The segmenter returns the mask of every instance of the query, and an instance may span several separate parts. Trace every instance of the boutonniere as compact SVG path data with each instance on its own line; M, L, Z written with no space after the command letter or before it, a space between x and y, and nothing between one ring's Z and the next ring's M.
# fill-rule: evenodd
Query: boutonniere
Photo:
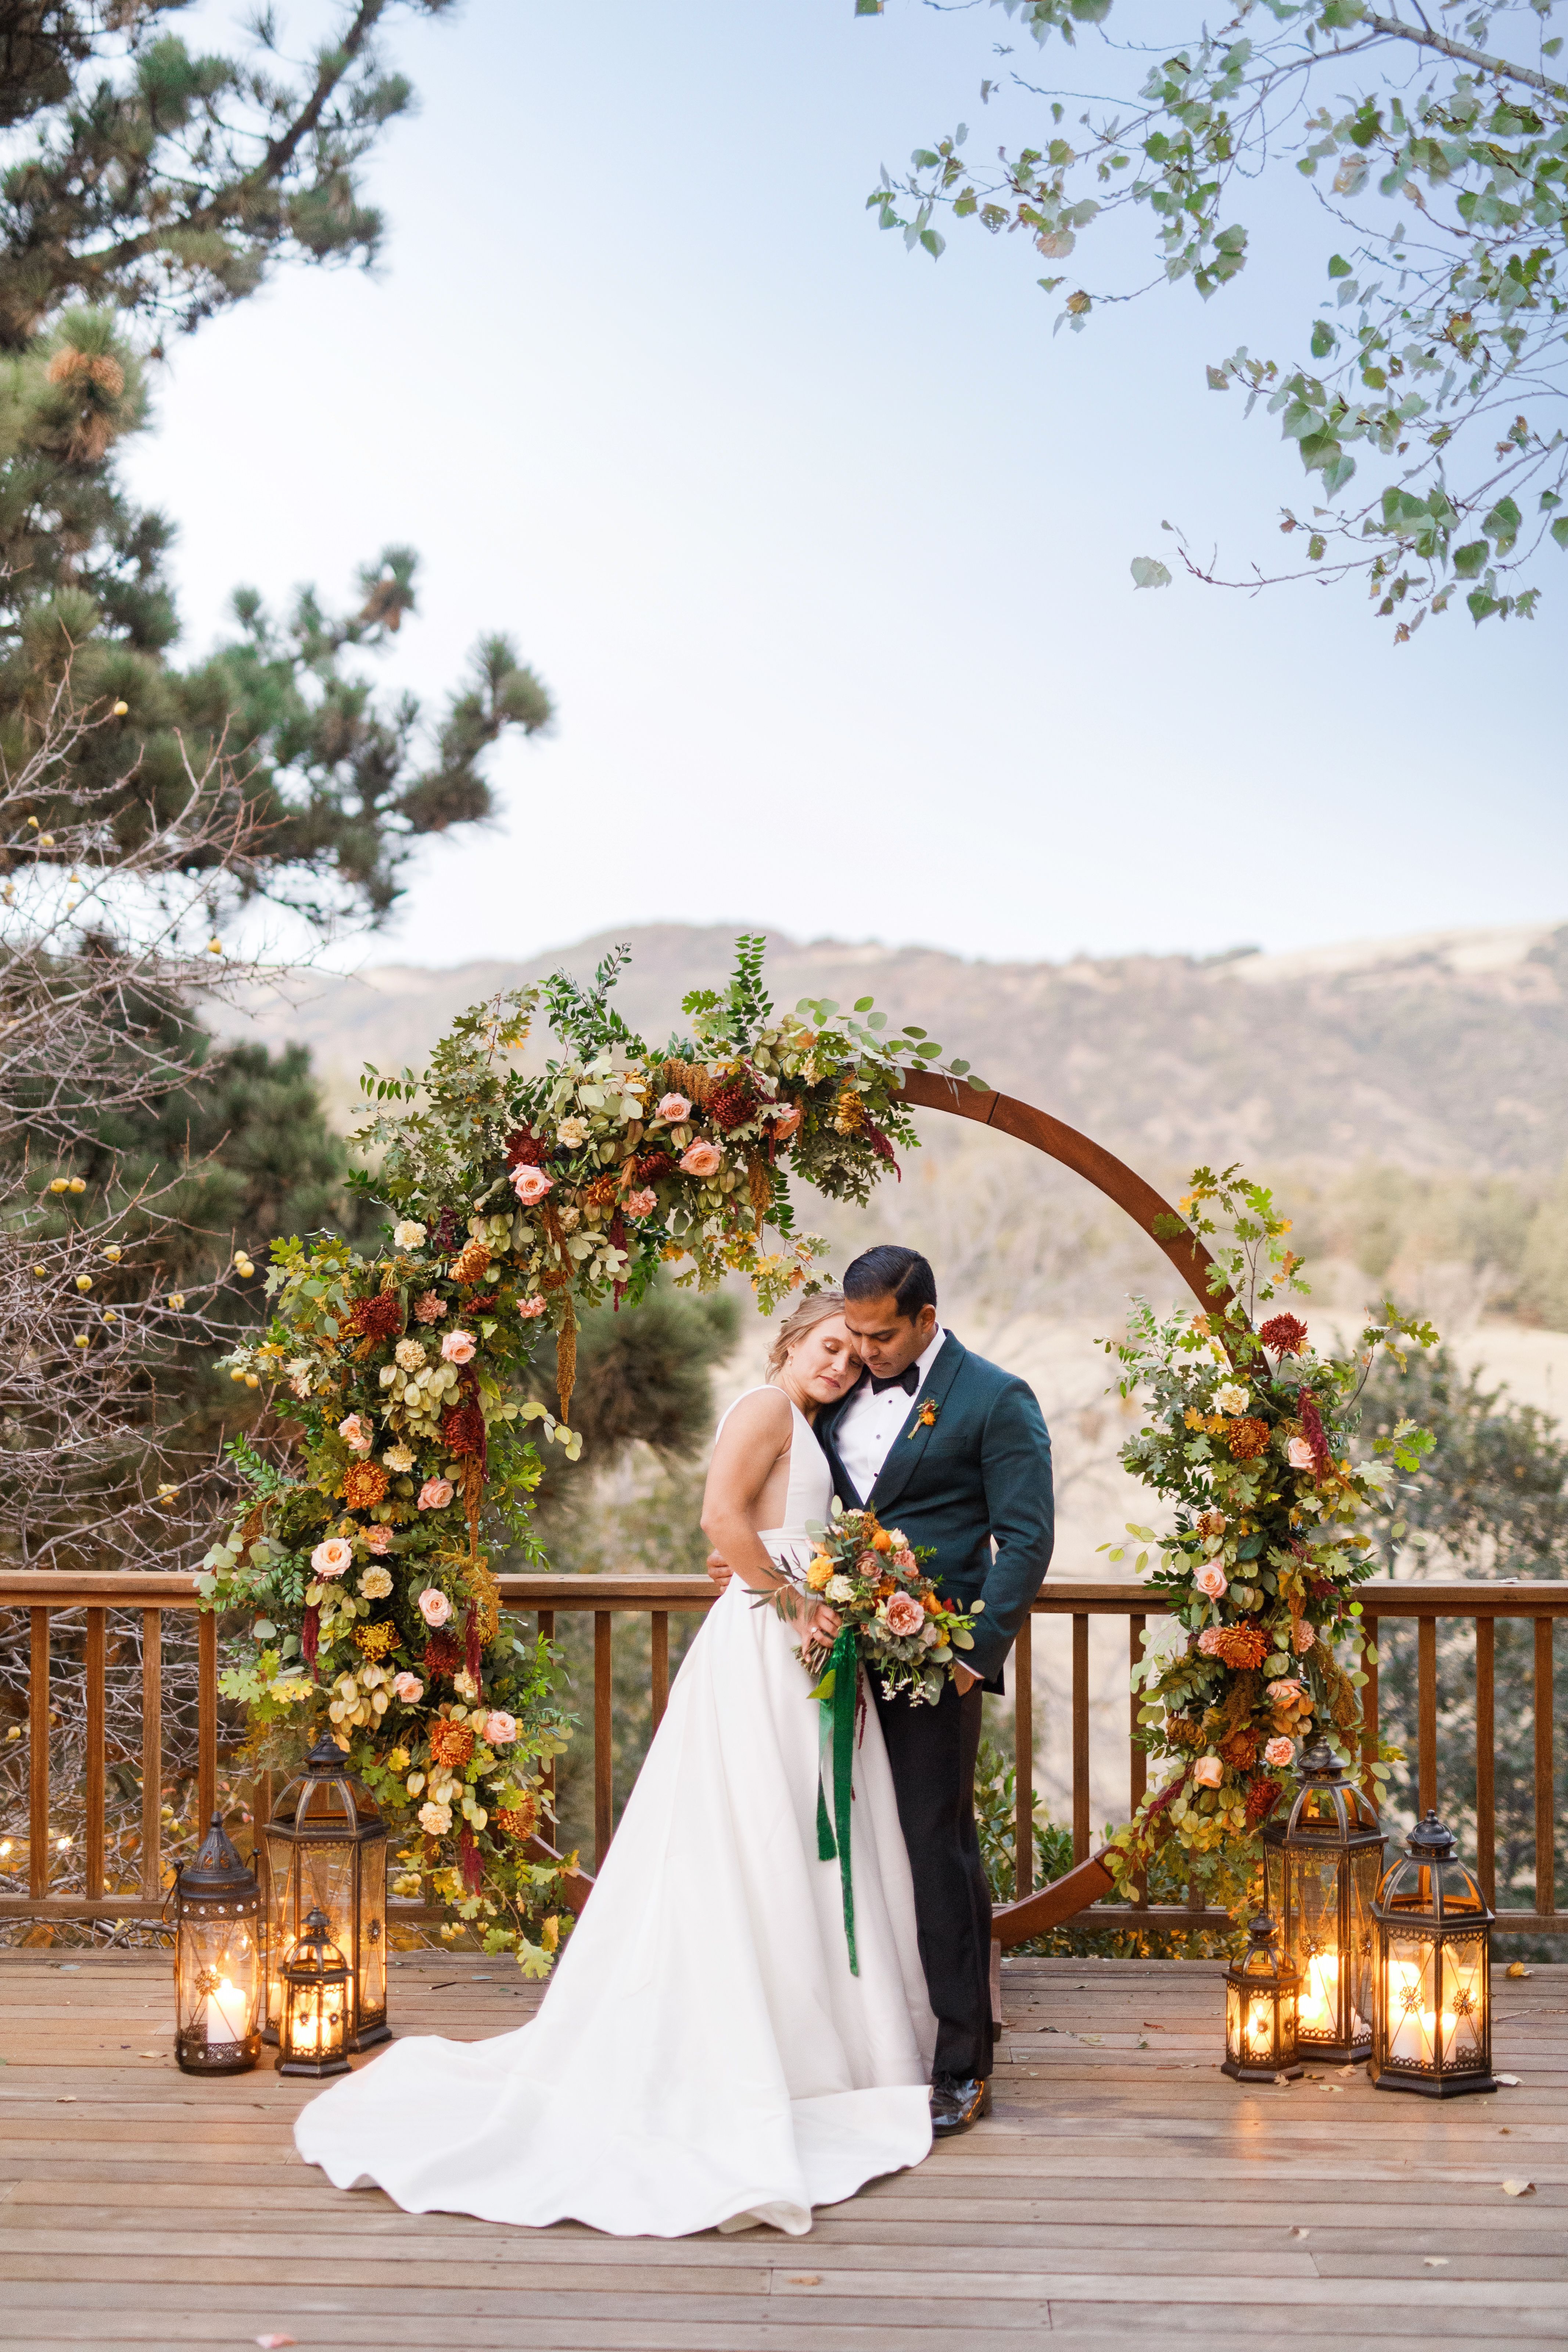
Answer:
M912 1425L907 1433L909 1440L912 1441L921 1430L932 1428L935 1424L939 1411L938 1402L934 1398L928 1396L918 1406Z

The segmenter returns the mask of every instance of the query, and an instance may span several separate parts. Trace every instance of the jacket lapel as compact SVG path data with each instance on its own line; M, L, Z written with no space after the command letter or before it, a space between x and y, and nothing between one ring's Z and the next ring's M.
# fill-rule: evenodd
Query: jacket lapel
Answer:
M862 1382L858 1381L841 1399L817 1414L814 1425L816 1434L832 1471L835 1491L849 1508L863 1508L863 1501L849 1478L837 1449L837 1433L839 1422L850 1401L858 1392Z
M890 1448L867 1502L880 1518L895 1505L930 1444L941 1409L968 1351L950 1332L923 1385L916 1391L907 1421ZM928 1422L921 1419L923 1406L934 1405L937 1413Z

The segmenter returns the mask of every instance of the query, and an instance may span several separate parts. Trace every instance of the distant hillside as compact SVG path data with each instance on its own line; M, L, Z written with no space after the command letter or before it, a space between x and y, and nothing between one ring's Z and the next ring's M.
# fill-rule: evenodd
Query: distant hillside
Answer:
M1216 1155L1264 1168L1376 1159L1419 1170L1540 1174L1568 1160L1568 925L1500 931L1452 932L1274 957L1080 959L1066 964L970 962L937 950L770 938L768 971L776 1003L788 1007L807 993L847 1003L870 994L896 1018L915 1020L996 1086L1037 1103L1154 1171ZM308 1042L336 1106L346 1111L361 1063L417 1063L448 1019L468 1003L563 965L584 976L616 938L629 942L635 961L618 993L626 1018L656 1039L678 1024L680 995L726 976L732 929L663 925L626 929L517 963L484 962L440 970L374 966L353 978L311 974L240 1013L219 1007L215 1017L226 1030Z

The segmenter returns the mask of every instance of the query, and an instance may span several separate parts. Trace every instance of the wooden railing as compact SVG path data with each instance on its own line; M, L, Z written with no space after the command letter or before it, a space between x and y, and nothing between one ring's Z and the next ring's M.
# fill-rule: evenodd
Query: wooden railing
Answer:
M0 1573L0 1612L26 1612L30 1625L26 1891L0 1891L0 1917L117 1920L156 1918L164 1903L163 1660L165 1613L196 1622L195 1820L205 1823L215 1801L220 1768L217 1622L200 1608L189 1575ZM1442 1805L1437 1735L1437 1626L1442 1620L1468 1621L1475 1627L1476 1861L1488 1898L1495 1897L1495 1626L1500 1617L1532 1622L1535 1908L1505 1912L1500 1932L1568 1935L1568 1912L1556 1908L1554 1874L1553 1628L1568 1612L1568 1582L1476 1583L1370 1583L1360 1589L1369 1629L1413 1621L1417 1628L1417 1699L1414 1765L1419 1806ZM1032 1622L1024 1625L1007 1678L1013 1694L1018 1835L1016 1898L997 1915L998 1940L1012 1944L1059 1923L1103 1897L1109 1884L1091 1853L1089 1629L1093 1617L1126 1620L1130 1664L1139 1660L1148 1619L1164 1612L1162 1599L1134 1585L1064 1581L1047 1585L1031 1616L1069 1620L1072 1871L1046 1889L1032 1887L1035 1742ZM608 1849L616 1820L613 1739L612 1628L617 1613L650 1620L651 1715L656 1729L668 1699L670 1615L705 1612L715 1597L706 1578L552 1577L503 1577L501 1597L507 1611L536 1613L540 1631L552 1639L564 1613L593 1617L594 1685L589 1742L592 1751L595 1868ZM106 1629L127 1613L141 1625L140 1836L134 1886L106 1887ZM82 1612L85 1780L82 1890L61 1891L52 1886L50 1752L52 1622L67 1612ZM1145 1901L1113 1913L1151 1927L1190 1929L1228 1924L1223 1912ZM1128 1806L1134 1809L1145 1792L1146 1758L1128 1737ZM1378 1736L1378 1675L1374 1666L1364 1696L1369 1762ZM1129 1735L1136 1727L1136 1699L1129 1701Z

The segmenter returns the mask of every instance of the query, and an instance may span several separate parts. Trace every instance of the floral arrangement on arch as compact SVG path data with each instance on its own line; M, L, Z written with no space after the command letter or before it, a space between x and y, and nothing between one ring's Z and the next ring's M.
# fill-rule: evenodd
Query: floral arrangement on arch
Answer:
M1168 1600L1179 1645L1149 1643L1134 1674L1142 1745L1174 1769L1111 1841L1106 1858L1121 1890L1129 1893L1158 1851L1174 1842L1207 1897L1235 1910L1254 1897L1259 1830L1280 1801L1303 1746L1321 1733L1348 1759L1360 1748L1365 1645L1356 1590L1376 1565L1364 1519L1383 1509L1397 1472L1415 1472L1433 1440L1408 1420L1376 1440L1373 1460L1352 1458L1358 1397L1377 1350L1436 1345L1437 1332L1385 1305L1348 1354L1315 1348L1306 1323L1276 1301L1308 1289L1270 1194L1230 1167L1219 1174L1200 1168L1165 1234L1227 1234L1214 1251L1213 1307L1161 1318L1137 1300L1124 1341L1101 1343L1121 1361L1120 1394L1143 1400L1147 1419L1121 1450L1121 1462L1173 1508L1172 1532L1129 1524L1142 1547L1134 1564ZM1129 1547L1101 1547L1120 1562Z
M777 1018L762 987L763 940L742 938L730 988L687 997L691 1033L653 1051L625 1025L609 999L626 951L607 957L586 991L563 974L460 1015L421 1073L364 1073L367 1120L353 1139L373 1164L353 1181L388 1212L381 1250L364 1256L331 1234L273 1244L268 1332L225 1359L235 1380L270 1383L298 1431L298 1475L283 1476L242 1449L251 1505L205 1561L201 1590L214 1609L247 1612L220 1686L247 1706L256 1739L278 1749L308 1744L321 1712L405 1844L397 1894L433 1889L462 1927L541 1972L555 1945L554 1855L543 1843L545 1769L568 1737L548 1648L521 1642L502 1617L486 1549L498 1535L527 1549L542 1442L576 1460L582 1443L570 1425L579 1307L639 1299L658 1267L704 1288L742 1273L766 1313L792 1290L811 1286L823 1242L794 1232L789 1175L860 1202L917 1138L900 1095L905 1062L931 1066L941 1053L918 1028L891 1034L868 998L848 1014L813 1000ZM554 1337L558 1417L529 1392L531 1368L543 1333ZM541 1005L568 1054L531 1070L519 1057Z

